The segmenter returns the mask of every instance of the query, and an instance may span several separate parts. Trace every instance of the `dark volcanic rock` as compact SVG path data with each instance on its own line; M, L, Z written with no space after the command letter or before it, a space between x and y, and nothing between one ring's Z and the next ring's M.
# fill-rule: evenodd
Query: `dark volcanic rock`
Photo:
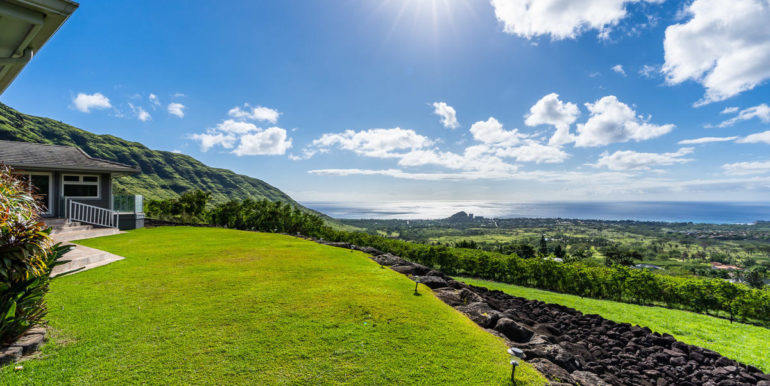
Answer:
M502 317L496 323L494 330L499 332L512 341L520 343L528 342L534 334L534 332L520 325L508 318Z
M375 256L372 259L381 265L385 266L402 265L406 263L406 261L397 256L388 253Z
M472 320L479 325L485 328L490 328L494 326L497 321L501 316L499 312L492 309L485 302L476 302L466 305L457 307L458 310L466 314Z
M407 263L408 264L390 266L393 270L408 276L417 276L424 275L431 271L431 269L425 266L417 264Z
M610 384L606 382L597 375L593 373L585 371L575 371L571 373L571 376L576 383L582 386L610 386Z
M440 277L436 276L423 276L419 278L420 283L424 284L432 289L438 288L447 287L448 284L446 280Z
M543 358L538 358L527 361L532 365L548 379L552 381L569 383L574 384L575 382L570 373L548 360Z

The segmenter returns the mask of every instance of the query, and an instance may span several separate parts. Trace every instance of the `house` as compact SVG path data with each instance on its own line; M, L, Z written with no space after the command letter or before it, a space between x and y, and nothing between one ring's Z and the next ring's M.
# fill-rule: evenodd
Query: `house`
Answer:
M720 270L728 270L732 271L737 270L741 270L743 269L739 267L734 265L728 265L718 262L711 262L711 269Z
M72 221L107 227L117 227L121 229L131 229L142 227L144 223L144 215L142 209L142 197L133 195L113 195L112 182L115 177L140 173L140 169L128 165L101 159L93 158L77 147L0 140L0 163L13 167L13 172L29 182L31 188L39 194L46 210L41 216L49 218L62 218Z

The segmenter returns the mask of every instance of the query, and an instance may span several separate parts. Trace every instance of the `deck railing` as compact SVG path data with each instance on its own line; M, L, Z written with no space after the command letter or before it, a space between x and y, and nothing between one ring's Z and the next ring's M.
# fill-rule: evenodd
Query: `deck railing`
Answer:
M66 204L66 217L69 221L73 221L106 227L114 228L118 227L118 212L103 208L74 201L71 199L67 199Z

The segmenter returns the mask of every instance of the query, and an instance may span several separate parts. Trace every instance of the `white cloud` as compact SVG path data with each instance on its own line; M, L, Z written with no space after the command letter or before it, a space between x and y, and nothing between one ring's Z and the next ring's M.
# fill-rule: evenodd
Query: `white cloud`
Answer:
M503 25L503 29L507 33L531 39L541 35L550 35L552 40L559 40L569 38L575 38L587 30L598 30L600 38L608 38L610 30L620 22L627 14L625 7L627 3L634 3L638 0L519 0L491 0L497 18ZM658 3L663 0L648 1Z
M531 107L524 123L529 126L535 126L545 124L556 127L556 131L550 139L548 144L557 146L574 141L573 135L569 133L570 125L576 121L579 111L578 107L573 103L568 102L566 103L559 100L559 95L554 92L543 97Z
M200 141L201 145L201 151L205 152L215 145L219 145L225 148L229 149L233 147L237 137L230 133L219 133L211 131L206 133L193 134L191 138L195 140Z
M640 75L647 78L651 78L659 71L659 67L650 65L643 65L639 72Z
M167 109L168 113L172 115L176 116L180 118L183 118L185 114L183 110L187 107L183 105L183 104L175 102L173 102L168 104Z
M577 125L577 134L575 143L576 147L591 147L630 141L643 141L661 136L669 132L675 127L673 124L657 125L649 123L649 119L637 115L635 111L612 95L601 98L593 103L585 103L592 116L585 123Z
M514 147L502 148L495 151L495 154L500 157L506 158L508 157L513 158L520 162L549 163L560 163L569 158L569 154L560 149L558 146L546 145L541 144L534 141L528 141L525 145Z
M286 130L278 127L271 127L255 133L242 135L238 147L232 152L238 156L249 155L283 155L292 145L292 140L288 138Z
M702 144L706 143L721 142L727 142L736 140L739 137L735 136L728 137L705 137L692 139L682 140L678 142L678 144L685 145Z
M247 134L253 132L261 130L254 124L249 122L239 121L229 119L217 124L214 130L217 131L239 135Z
M524 136L516 129L509 131L503 129L503 125L493 117L491 117L486 121L478 121L473 124L470 129L474 139L483 143L491 145L509 146L519 143Z
M73 103L76 109L80 111L85 113L89 113L93 109L104 109L112 107L109 98L98 92L92 94L78 93L77 96L73 99Z
M171 153L178 154L182 154L182 151L178 149L174 149L170 151Z
M606 152L601 155L597 163L592 166L598 167L605 167L611 170L621 171L632 170L648 170L654 167L685 163L692 161L692 159L682 158L683 156L693 153L693 148L689 147L680 149L676 152L670 153L646 153L631 151L617 151L611 154Z
M618 64L611 68L613 71L624 76L626 76L626 74L624 70L622 65Z
M141 107L137 107L137 117L140 121L145 122L149 120L151 120L151 115L145 110Z
M770 172L770 161L766 161L762 162L742 162L732 163L721 165L726 174L737 175L762 174Z
M770 106L764 103L759 105L747 108L740 111L736 116L722 122L717 127L722 128L732 126L739 121L750 120L750 119L757 118L763 122L767 123L770 122ZM736 109L728 112L729 108L722 111L723 114L733 113L738 110Z
M430 146L433 142L426 137L418 134L413 130L397 128L387 129L372 129L359 131L349 130L339 133L327 133L312 142L312 147L322 150L329 150L329 148L336 146L342 149L356 152L357 154L381 158L392 158L400 156L392 152L396 151L411 150L423 148Z
M435 102L431 105L434 107L434 114L441 116L441 121L444 127L452 129L458 128L460 126L458 122L456 117L456 113L455 109L444 102Z
M770 26L770 3L766 0L695 0L685 8L684 14L690 18L684 23L671 25L666 29L664 45L665 55L665 62L662 69L669 84L678 84L691 79L705 86L705 96L696 105L724 100L742 92L753 88L770 78Z
M770 144L770 130L766 131L749 135L736 141L738 143L763 143Z
M273 109L261 106L252 107L248 104L244 104L243 109L241 107L237 106L228 111L228 115L235 118L269 122L275 124L277 121L281 113Z
M734 106L732 107L726 107L719 113L722 114L731 114L736 113L739 109L740 108Z
M150 93L149 96L149 101L155 106L160 106L160 102L158 97L154 93Z

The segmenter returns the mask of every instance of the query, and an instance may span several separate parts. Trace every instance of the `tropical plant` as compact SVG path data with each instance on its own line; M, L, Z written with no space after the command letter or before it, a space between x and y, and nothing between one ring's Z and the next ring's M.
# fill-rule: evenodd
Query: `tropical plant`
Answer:
M39 220L38 215L42 209L39 202L32 193L27 182L13 175L8 167L0 166L0 343L12 340L34 325L40 322L47 312L43 297L48 290L51 271L56 265L65 263L59 259L71 247L58 244L53 245L49 236L50 230Z

